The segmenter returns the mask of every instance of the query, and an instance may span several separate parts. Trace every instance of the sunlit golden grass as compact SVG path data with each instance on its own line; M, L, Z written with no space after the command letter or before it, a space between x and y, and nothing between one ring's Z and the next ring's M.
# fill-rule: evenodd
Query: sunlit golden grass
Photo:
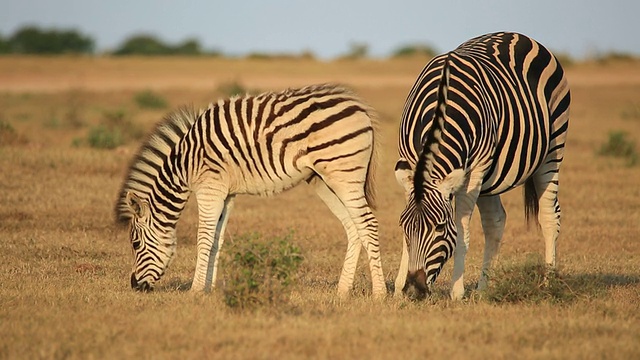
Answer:
M389 287L394 281L400 257L401 233L397 224L404 196L393 175L398 124L404 100L423 62L407 60L317 63L308 61L240 61L196 59L117 59L0 57L0 120L12 128L11 137L22 141L0 141L0 358L409 358L446 356L453 358L637 358L640 354L640 167L626 167L624 161L596 155L612 131L623 131L637 144L640 137L640 122L624 114L640 95L640 63L573 65L568 72L573 101L567 151L561 174L562 230L558 247L559 276L549 289L540 283L543 242L538 230L525 224L520 189L502 196L508 216L504 239L486 294L474 291L481 265L483 241L478 218L474 217L466 275L467 298L459 303L448 300L451 263L436 283L433 297L419 303L400 298L371 299L367 261L361 258L351 299L339 300L335 291L347 243L341 225L308 186L302 186L271 199L238 196L227 230L229 244L255 233L265 239L280 238L294 231L293 241L305 255L294 282L285 294L287 301L247 311L229 309L220 290L207 295L186 292L194 272L197 213L191 200L178 226L178 254L171 268L153 293L132 292L128 280L132 262L126 231L114 226L113 207L124 172L139 143L134 139L112 150L95 149L74 139L86 139L90 129L105 121L105 115L119 110L145 133L167 110L138 107L135 94L148 89L167 100L170 109L186 103L201 107L223 95L224 84L238 84L247 89L273 90L315 82L338 81L351 86L380 113L381 163L378 170L378 215L383 266Z

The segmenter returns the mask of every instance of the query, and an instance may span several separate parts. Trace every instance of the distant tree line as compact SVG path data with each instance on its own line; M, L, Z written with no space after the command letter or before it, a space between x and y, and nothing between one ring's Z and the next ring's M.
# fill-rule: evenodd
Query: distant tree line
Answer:
M218 51L204 51L197 39L188 39L176 45L168 44L158 39L154 36L146 34L139 34L131 37L126 40L116 49L110 54L118 56L123 55L144 55L148 56L161 55L185 55L189 56L206 55L221 55Z
M7 38L0 33L0 54L29 54L40 55L63 54L85 54L92 55L96 53L95 42L93 38L74 29L43 29L36 26L26 26L19 29ZM126 39L116 48L102 53L109 55L120 56L134 55L153 56L168 56L172 55L187 56L226 56L222 52L215 50L208 50L203 48L197 39L190 38L176 44L167 43L150 34L136 34ZM390 57L397 58L418 56L428 58L432 58L440 53L432 45L421 43L414 43L400 46L391 52ZM314 59L315 55L310 50L305 50L298 54L254 52L244 56L250 59ZM369 47L366 43L355 42L350 44L349 49L336 59L356 60L369 57ZM601 62L639 59L637 55L625 53L610 52L599 54L591 59ZM566 53L557 53L563 65L570 65L576 61Z
M95 41L89 36L72 29L43 29L33 26L26 26L16 31L12 36L5 37L0 34L0 54L34 54L38 55L61 54L95 54ZM106 53L114 55L191 55L221 55L218 51L205 51L196 39L188 39L176 45L166 43L151 35L143 34L138 34L128 38L114 50Z
M44 29L34 26L26 26L19 29L9 37L5 37L0 34L0 54L32 54L39 55L62 54L96 54L95 43L93 38L74 29ZM105 52L105 54L117 56L135 55L152 56L163 55L202 56L222 56L221 51L204 49L197 39L188 39L176 44L171 44L163 41L151 34L136 34L126 39L114 49ZM427 45L416 44L403 46L392 53L391 57L402 57L418 55L433 57L436 53L434 49ZM245 56L251 59L314 59L315 55L309 49L298 54L294 54L254 52ZM369 57L368 47L367 43L352 43L348 51L338 59L357 59Z
M5 38L0 35L0 53L31 54L63 54L67 53L90 54L94 52L94 40L89 37L74 30L56 30L58 29L43 30L33 26L28 26L17 30L10 38Z

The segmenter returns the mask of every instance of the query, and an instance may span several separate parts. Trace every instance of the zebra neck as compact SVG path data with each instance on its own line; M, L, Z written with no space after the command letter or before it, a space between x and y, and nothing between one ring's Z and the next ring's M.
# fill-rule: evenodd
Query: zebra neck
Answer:
M188 200L191 190L189 185L190 183L188 173L183 167L175 165L172 161L169 161L172 157L167 157L168 163L163 166L157 177L156 185L150 188L151 192L150 196L155 206L157 213L164 215L168 225L175 226Z

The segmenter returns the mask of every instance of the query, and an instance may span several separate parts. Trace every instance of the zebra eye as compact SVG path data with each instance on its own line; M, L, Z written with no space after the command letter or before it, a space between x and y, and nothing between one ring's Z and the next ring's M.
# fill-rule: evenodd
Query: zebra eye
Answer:
M445 231L446 223L437 223L435 227L435 231L439 233L443 233Z

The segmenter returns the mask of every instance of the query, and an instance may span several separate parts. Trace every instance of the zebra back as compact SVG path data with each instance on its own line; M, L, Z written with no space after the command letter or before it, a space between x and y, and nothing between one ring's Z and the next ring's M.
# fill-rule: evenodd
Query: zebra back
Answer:
M513 33L497 33L485 35L469 40L451 52L432 59L422 71L407 99L403 113L399 141L400 157L406 160L410 167L416 169L421 157L427 156L426 170L436 178L441 178L456 168L486 167L487 175L481 194L498 194L523 183L538 168L546 162L546 156L562 156L568 116L569 91L564 72L557 60L546 48L524 35ZM449 147L444 154L435 143L443 138L433 136L441 133L435 114L441 106L442 81L445 64L450 68L450 79L448 102L446 109L446 142ZM522 158L522 162L515 162L527 148L527 156ZM511 137L507 137L508 131L513 133Z
M131 192L149 201L154 214L161 213L171 221L176 221L187 196L181 196L190 190L193 171L203 159L203 153L193 153L213 136L223 141L221 149L215 150L218 163L225 162L223 151L227 151L234 164L250 170L257 168L283 169L284 150L288 142L297 141L315 132L324 132L329 139L333 130L324 129L354 111L364 112L371 122L370 126L352 130L370 132L373 138L371 156L367 166L366 180L364 184L365 197L370 207L375 209L375 178L377 159L377 113L349 89L333 84L322 84L276 92L269 92L254 96L238 96L212 103L207 110L199 112L183 107L167 115L146 140L132 162L121 188L115 210L117 222L125 224L134 215L126 195ZM274 135L300 124L315 111L322 111L341 103L352 104L351 108L330 116L321 123L312 123L303 133L293 133L281 143L279 153L274 152ZM193 137L200 145L188 145L182 150L174 149L182 138ZM266 176L287 176L287 174L273 173L268 169ZM226 141L223 132L236 134ZM357 136L357 132L346 136L344 140L351 136ZM262 146L253 142L265 141ZM202 133L211 131L210 135Z

